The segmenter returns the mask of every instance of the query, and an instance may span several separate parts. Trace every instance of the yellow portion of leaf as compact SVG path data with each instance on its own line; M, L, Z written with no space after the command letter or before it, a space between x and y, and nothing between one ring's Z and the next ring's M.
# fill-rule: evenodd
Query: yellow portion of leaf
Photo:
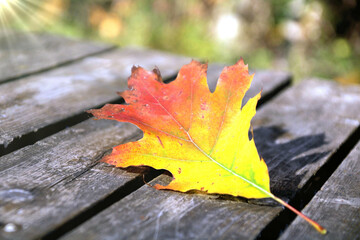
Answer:
M121 94L129 105L107 105L100 110L91 110L96 117L131 122L140 127L144 132L144 137L139 141L117 146L110 155L105 157L104 161L119 167L138 166L144 165L159 169L166 169L172 173L174 180L167 186L155 186L159 189L170 189L184 192L193 189L204 191L209 193L228 194L250 198L260 198L271 197L269 186L269 178L266 164L259 156L253 139L249 140L249 134L250 122L256 111L256 105L260 94L250 99L241 110L242 100L252 81L252 76L249 76L247 66L241 61L234 65L224 69L221 75L215 92L211 93L208 88L206 80L206 73L207 65L194 61L181 69L176 80L168 84L163 84L156 72L148 72L141 68L135 68L129 80L130 89Z

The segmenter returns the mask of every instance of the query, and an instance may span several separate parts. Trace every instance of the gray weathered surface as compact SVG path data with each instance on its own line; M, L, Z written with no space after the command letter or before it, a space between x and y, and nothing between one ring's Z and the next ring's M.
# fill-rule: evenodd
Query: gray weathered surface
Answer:
M11 233L6 233L4 229L0 230L0 239L32 239L37 238L83 211L89 208L96 202L107 196L126 183L138 176L138 174L127 172L117 168L111 168L102 163L94 164L106 150L114 146L127 141L135 140L141 136L141 132L135 127L129 124L119 123L111 121L100 121L88 120L70 129L67 129L42 141L0 158L0 223L4 225L11 223L18 225L18 231Z
M359 124L360 116L360 87L342 87L332 82L308 80L286 91L275 99L261 108L253 121L255 126L255 139L260 153L268 164L271 182L271 188L274 193L284 199L291 198L329 158ZM65 236L64 239L117 239L121 238L138 239L190 239L194 238L213 239L253 239L281 211L281 207L274 207L260 206L238 202L210 199L209 196L197 195L153 190L146 185L142 188L126 197Z
M189 62L189 58L181 57L157 51L136 49L122 49L95 56L86 58L76 63L33 76L27 77L14 82L0 85L0 144L6 145L11 142L14 138L39 129L50 124L71 116L77 114L81 113L88 109L117 99L116 91L121 91L127 89L127 79L130 74L132 66L136 64L140 65L148 69L153 69L155 65L161 70L163 77L168 77L174 75L182 65Z
M134 175L117 169L100 164L90 169L94 161L106 150L126 140L128 141L139 136L139 130L132 126L110 121L94 121L90 120L38 142L34 145L24 148L0 158L0 223L16 223L22 228L14 233L3 233L3 238L16 239L30 239L41 236L60 225L117 189L130 179L134 178ZM209 79L217 79L210 72Z
M261 222L266 222L275 217L280 208L276 207L277 211L273 211L274 207L268 206L263 206L237 201L219 200L215 195L187 194L170 191L159 191L148 186L144 186L102 212L72 232L60 239L86 239L90 240L101 239L111 240L122 239L217 239L247 239L249 231L256 231L263 226ZM162 184L166 184L170 181L169 177L163 175L149 183L152 185L157 183Z
M12 33L8 37L0 36L0 82L26 75L54 67L61 64L79 59L86 56L101 52L112 48L112 46L104 44L80 41L57 36L42 34L36 34Z
M360 142L357 145L328 180L319 192L314 197L308 205L304 208L303 212L317 219L328 231L327 235L323 236L312 230L307 224L303 224L303 220L297 218L288 228L281 237L280 239L360 239L360 150Z

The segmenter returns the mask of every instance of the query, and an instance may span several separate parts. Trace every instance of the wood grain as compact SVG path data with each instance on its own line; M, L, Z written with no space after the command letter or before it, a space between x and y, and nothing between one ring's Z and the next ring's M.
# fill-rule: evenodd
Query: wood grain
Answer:
M254 133L259 152L263 156L269 167L272 192L284 199L291 199L330 157L359 125L360 116L358 107L360 103L360 87L343 87L331 82L312 80L308 80L286 91L260 109L254 120L255 129ZM144 186L115 204L68 234L62 239L192 239L196 238L205 239L254 239L267 224L282 211L281 207L263 206L221 199L215 199L207 195L186 194L174 192L154 190L148 186ZM164 181L163 176L151 182ZM257 204L267 204L258 200Z
M138 176L128 172L102 164L93 166L94 161L98 160L106 150L125 141L133 140L141 135L140 131L132 125L103 120L96 121L88 120L82 123L29 146L0 158L0 225L16 224L18 230L12 233L1 232L1 237L8 239L32 239L40 237L61 226L83 212L88 210L101 199L105 198ZM288 81L288 78L277 80L273 78L267 79L273 79L275 88L281 82ZM209 72L209 79L217 79L215 75Z
M132 66L136 64L140 65L148 69L153 69L156 65L160 69L164 78L175 75L182 65L189 62L189 58L181 57L157 51L136 49L122 49L87 58L67 66L60 67L44 73L20 79L21 80L0 85L0 144L5 146L21 136L30 132L36 132L37 130L71 116L82 113L90 108L113 101L119 98L115 92L127 89L127 78L130 74Z
M6 36L0 36L0 82L8 81L12 79L42 71L67 63L80 59L87 56L106 51L114 47L113 46L101 43L95 43L76 40L58 36L44 34L22 33L12 33Z
M325 236L321 235L314 231L306 224L304 224L302 220L298 218L291 224L280 238L281 239L359 239L360 235L360 190L359 186L360 180L360 142L358 144L333 174L326 183L305 208L303 212L319 220L328 231L328 232Z
M330 155L336 152L345 141L360 125L360 108L356 107L360 104L360 88L357 86L343 86L334 82L323 80L309 79L303 81L298 85L277 98L272 103L277 107L262 109L258 114L253 121L254 125L262 126L262 130L272 126L281 130L269 132L266 134L274 134L273 139L273 143L262 141L257 141L257 146L260 152L263 156L268 155L265 160L269 165L269 169L273 191L277 195L290 198L294 195L294 189L301 189L310 177L314 175L324 163L328 160ZM287 154L281 155L278 150L282 151L287 151Z
M195 194L187 194L170 191L159 191L148 186L144 186L89 221L61 239L154 239L244 239L248 238L248 232L255 231L260 227L261 229L261 223L271 220L276 214L272 206L263 206L237 201L231 201L217 198L216 196ZM171 178L164 175L149 183L152 184L167 184ZM248 230L243 232L244 228Z
M96 202L101 200L130 181L134 181L139 175L116 168L109 167L102 163L95 164L107 150L120 143L138 139L142 133L135 127L129 124L124 124L107 121L100 121L88 120L72 128L65 130L51 137L45 139L35 144L0 158L0 222L3 228L0 232L0 239L36 239L80 213L92 207ZM8 233L3 229L9 224L15 224L18 231ZM142 178L137 180L142 182Z

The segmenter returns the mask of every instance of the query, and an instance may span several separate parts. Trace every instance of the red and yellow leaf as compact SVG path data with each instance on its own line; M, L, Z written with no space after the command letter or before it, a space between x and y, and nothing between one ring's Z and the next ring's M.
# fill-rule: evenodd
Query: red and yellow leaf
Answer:
M241 60L234 65L224 68L219 78L215 92L211 93L208 87L206 77L207 65L194 61L182 67L175 81L168 84L163 83L158 71L147 71L140 67L133 67L131 76L128 81L129 90L119 94L125 99L126 105L112 104L105 105L102 109L89 111L98 119L108 119L132 123L138 126L144 133L144 137L136 142L132 142L115 147L110 155L106 156L103 161L118 167L139 166L150 166L156 169L165 169L171 172L174 179L168 186L155 185L159 189L170 189L184 192L195 189L210 193L227 194L249 198L263 198L270 197L283 204L285 203L270 193L268 170L264 160L260 158L253 139L249 139L250 122L256 111L256 105L261 93L250 99L242 108L242 100L251 83L253 76L248 75L248 67Z

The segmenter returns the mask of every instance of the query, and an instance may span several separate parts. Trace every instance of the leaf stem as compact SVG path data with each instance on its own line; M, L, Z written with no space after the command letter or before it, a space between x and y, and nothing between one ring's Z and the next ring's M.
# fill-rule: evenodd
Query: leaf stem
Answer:
M316 222L305 215L287 203L281 199L272 194L271 194L273 199L275 200L295 213L299 216L301 217L310 224L319 232L322 234L326 234L327 232L328 231Z
M198 146L194 141L188 132L186 131L187 134L191 143L193 143L196 148L206 156L213 162L221 167L230 173L240 178L251 185L264 193L287 208L292 211L296 214L301 217L315 228L318 232L322 234L326 234L327 232L328 231L319 224L305 215L281 199L277 197L270 192L266 190L233 171L214 159Z

